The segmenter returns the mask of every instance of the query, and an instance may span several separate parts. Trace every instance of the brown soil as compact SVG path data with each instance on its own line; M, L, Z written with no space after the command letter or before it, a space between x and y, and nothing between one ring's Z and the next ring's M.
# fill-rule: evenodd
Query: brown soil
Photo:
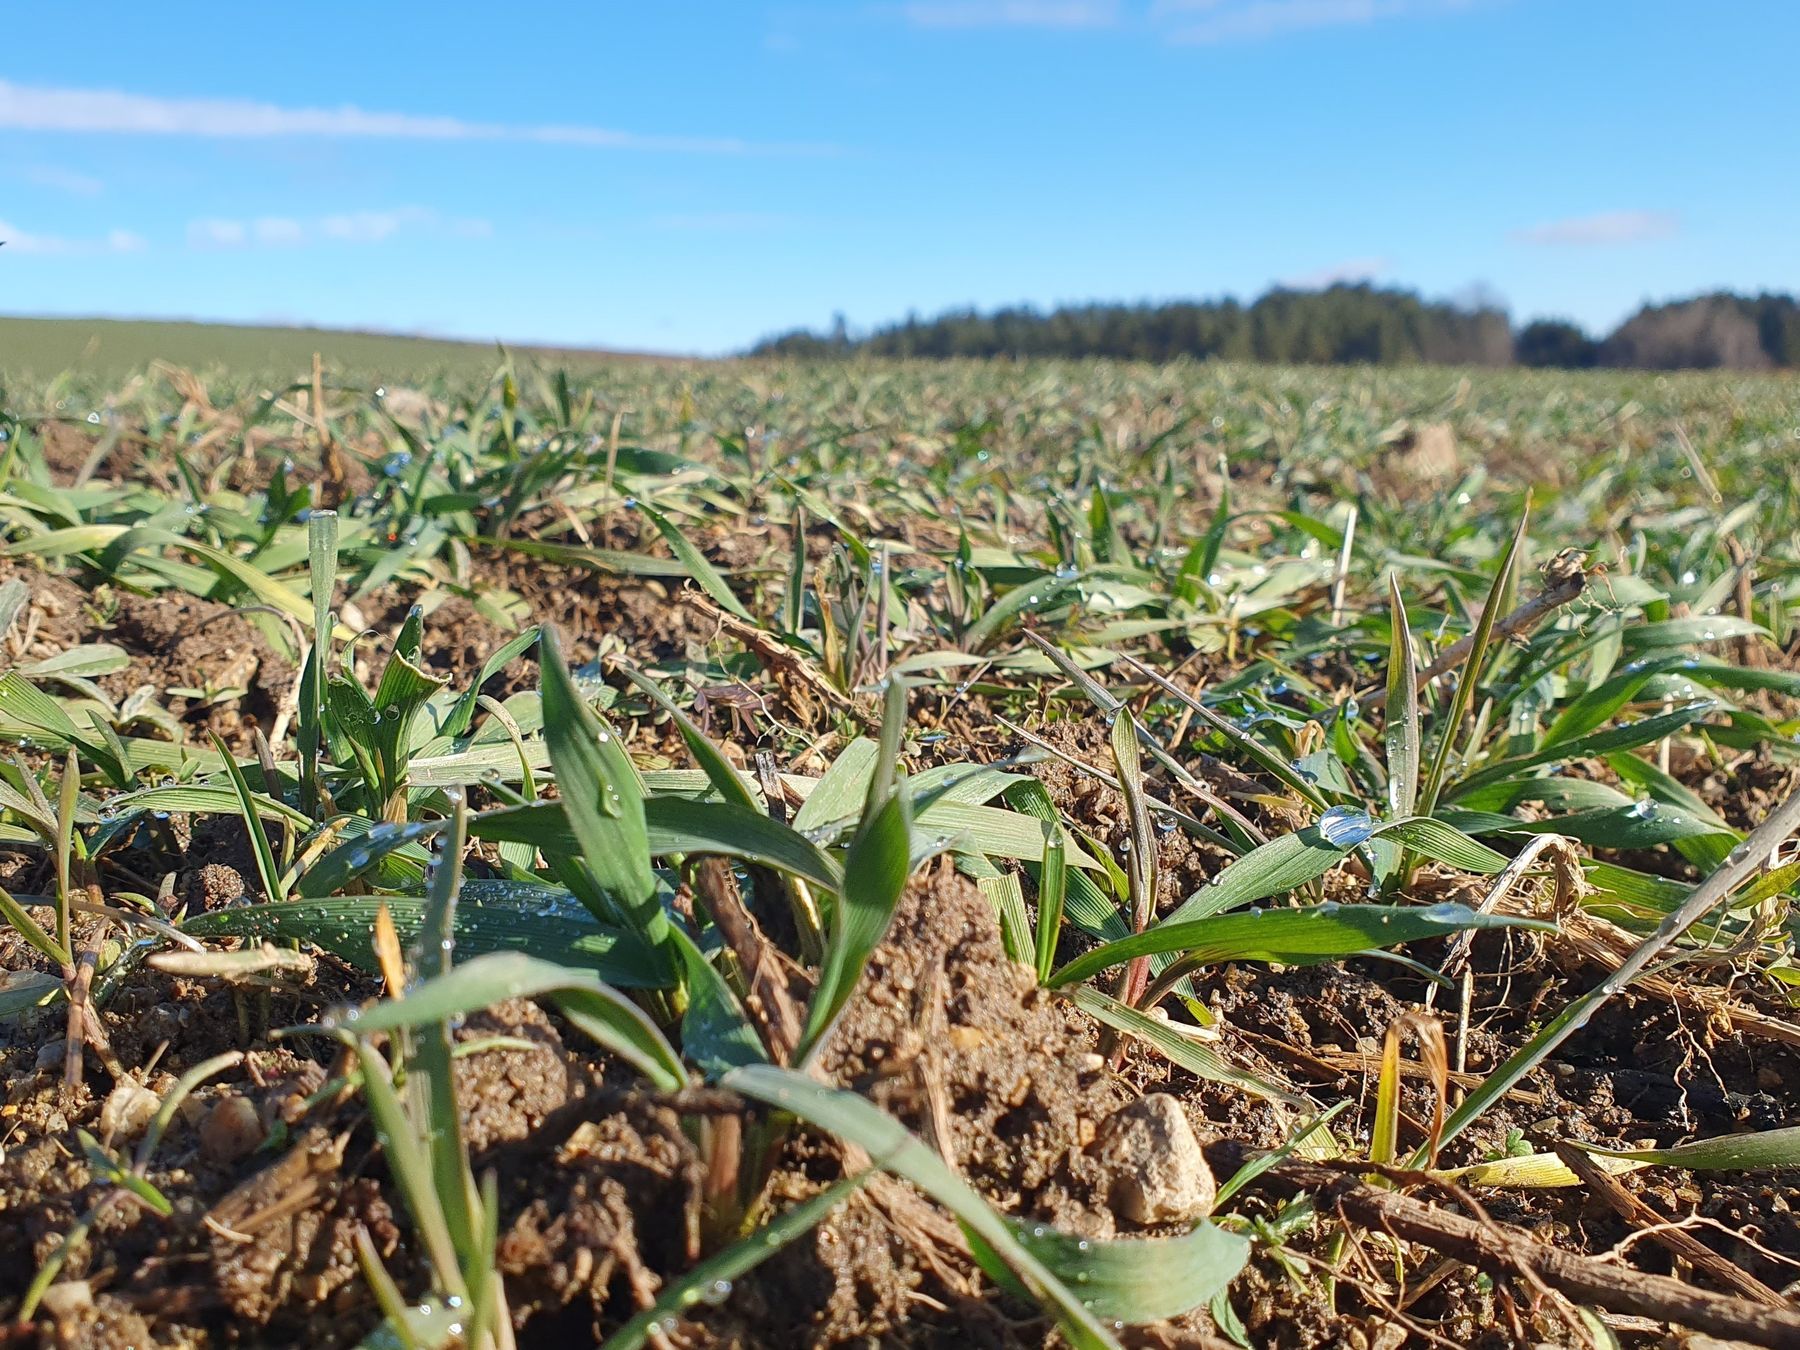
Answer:
M6 562L0 565L0 581L16 575L29 586L29 604L13 629L11 656L21 661L40 659L82 644L111 644L125 649L130 663L123 669L100 676L96 682L123 714L116 729L123 735L164 737L167 731L130 707L133 694L147 694L150 705L166 709L185 729L186 738L205 743L208 734L218 734L241 753L249 752L252 728L269 729L293 696L295 666L239 605L226 605L177 591L148 597L101 586L91 591L65 577Z

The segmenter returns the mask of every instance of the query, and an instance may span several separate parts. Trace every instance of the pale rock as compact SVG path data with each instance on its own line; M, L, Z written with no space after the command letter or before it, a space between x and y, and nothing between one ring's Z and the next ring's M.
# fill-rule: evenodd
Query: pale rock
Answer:
M1110 1204L1117 1215L1139 1225L1196 1221L1211 1213L1217 1185L1178 1099L1166 1094L1150 1094L1122 1107L1102 1123L1089 1153L1102 1165Z
M221 1099L211 1106L199 1127L202 1153L212 1162L223 1163L235 1161L253 1152L265 1139L266 1131L254 1104L244 1097L233 1095Z
M92 1288L86 1280L65 1280L51 1284L44 1290L41 1301L42 1309L57 1321L63 1321L93 1307Z
M100 1110L99 1121L103 1137L118 1141L133 1140L143 1133L161 1106L159 1095L129 1078L120 1081L108 1095Z

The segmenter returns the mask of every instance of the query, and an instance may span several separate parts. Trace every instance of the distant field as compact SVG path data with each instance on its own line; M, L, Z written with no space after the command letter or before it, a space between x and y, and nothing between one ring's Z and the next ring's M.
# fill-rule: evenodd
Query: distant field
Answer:
M76 368L84 374L109 375L140 369L155 359L193 369L227 367L236 372L303 370L317 351L339 369L378 369L391 377L466 373L493 368L495 344L344 330L138 320L0 317L0 372L48 376ZM520 348L576 367L620 359L620 354L580 349Z

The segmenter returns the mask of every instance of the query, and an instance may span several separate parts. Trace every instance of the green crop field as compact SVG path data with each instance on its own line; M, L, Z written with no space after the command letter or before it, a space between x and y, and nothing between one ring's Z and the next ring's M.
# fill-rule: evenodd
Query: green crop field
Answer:
M1663 1322L1791 1345L1800 1084L1794 783L1800 772L1800 379L1795 376L1056 363L662 362L280 329L0 320L0 889L0 1316L77 1344L1137 1345L1616 1344Z
M246 326L179 321L0 317L0 369L16 377L30 372L45 377L70 371L108 379L122 377L159 362L201 371L267 372L308 370L313 353L328 353L336 367L378 373L387 379L482 375L493 369L496 345L394 334L349 332L276 326ZM522 347L520 355L561 362L579 370L622 358L602 353Z

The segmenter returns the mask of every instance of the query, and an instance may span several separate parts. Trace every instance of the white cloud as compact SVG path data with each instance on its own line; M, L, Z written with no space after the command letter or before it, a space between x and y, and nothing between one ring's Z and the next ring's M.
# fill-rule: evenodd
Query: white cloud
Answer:
M1152 18L1164 22L1169 41L1192 44L1214 44L1238 41L1255 41L1292 33L1331 27L1367 25L1382 20L1450 12L1472 7L1479 0L1159 0L1152 6Z
M319 223L319 230L324 238L336 241L358 243L376 243L385 240L409 225L436 223L435 213L421 207L405 207L397 210L375 211L361 211L326 216Z
M243 247L248 242L249 230L242 221L208 218L194 220L188 225L187 236L190 247L219 249Z
M582 125L518 125L472 122L455 117L370 111L346 103L333 108L294 108L246 99L199 97L166 98L118 91L32 86L0 80L0 128L18 131L232 138L291 137L533 142L602 148L719 154L816 153L829 147L762 145L731 138L703 138L649 135Z
M1391 263L1387 258L1371 256L1346 259L1331 265L1282 279L1278 283L1285 288L1302 290L1323 289L1336 284L1370 282L1391 272Z
M1672 213L1648 210L1621 210L1559 220L1515 231L1512 236L1521 242L1545 246L1612 246L1665 239L1673 236L1679 231L1679 219Z
M104 183L97 178L73 170L51 165L32 165L22 170L20 176L32 184L77 196L90 197L99 195L104 189Z
M1108 27L1117 23L1120 16L1118 0L914 0L900 7L901 16L915 27L947 29L997 27L1030 27L1072 29Z
M247 247L288 248L319 244L378 244L404 231L445 232L459 238L486 238L492 236L492 223L478 219L442 219L437 212L419 205L385 210L364 210L336 213L309 220L271 216L248 221L213 218L196 219L188 225L187 236L190 247L205 250L237 249Z
M96 239L39 234L26 231L0 220L0 243L4 243L6 253L48 256L66 256L137 252L147 248L147 241L137 234L121 229L115 229Z
M299 221L284 217L262 217L251 223L250 231L259 245L274 247L295 246L305 241L305 228Z

